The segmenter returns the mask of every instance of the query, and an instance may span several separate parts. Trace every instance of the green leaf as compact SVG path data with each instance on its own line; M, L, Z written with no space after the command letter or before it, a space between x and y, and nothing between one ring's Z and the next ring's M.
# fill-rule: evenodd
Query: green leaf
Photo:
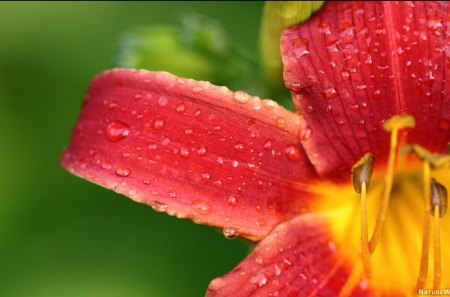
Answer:
M324 1L267 1L264 8L260 34L261 50L261 62L266 80L274 86L283 86L282 71L282 63L280 51L280 39L282 31L287 27L306 21L323 5Z

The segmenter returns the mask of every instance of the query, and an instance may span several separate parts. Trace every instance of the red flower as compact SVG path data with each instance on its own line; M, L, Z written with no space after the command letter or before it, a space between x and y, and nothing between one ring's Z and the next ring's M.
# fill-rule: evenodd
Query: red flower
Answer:
M450 287L450 254L444 247L450 246L450 222L446 212L446 188L450 187L448 157L444 154L450 138L450 87L447 81L450 68L450 11L448 2L330 2L306 24L285 29L281 41L285 83L292 93L297 114L286 110L273 101L250 96L246 93L174 76L168 73L121 69L107 71L94 79L84 100L81 114L69 145L62 158L62 165L75 174L169 214L222 228L226 237L242 236L252 240L262 240L249 257L228 274L213 281L208 290L207 296L408 296L420 290ZM397 148L407 145L406 150L416 154L398 155ZM372 178L371 156L375 157L374 173Z

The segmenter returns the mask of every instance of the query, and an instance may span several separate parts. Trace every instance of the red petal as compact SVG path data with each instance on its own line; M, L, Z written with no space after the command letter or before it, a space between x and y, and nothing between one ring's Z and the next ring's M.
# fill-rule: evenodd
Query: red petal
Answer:
M298 142L299 123L298 116L282 108L272 101L251 97L242 92L233 92L224 87L218 87L205 82L181 79L167 73L117 69L98 76L91 85L69 146L62 159L63 166L79 176L128 196L136 201L151 205L156 211L164 211L179 217L188 217L199 223L203 223L225 228L227 235L232 236L237 233L252 239L262 238L278 223L297 214L308 210L311 200L306 197L301 181L308 181L317 176Z
M450 86L446 81L450 67L449 43L450 15L448 2L400 2L328 2L318 15L304 25L292 27L284 31L282 39L282 54L285 67L284 72L285 83L292 93L295 106L303 116L303 125L310 129L309 137L304 139L303 144L311 160L321 175L335 174L343 170L348 177L348 169L367 151L383 157L388 149L388 134L381 129L381 123L387 118L395 114L409 113L416 117L417 124L408 137L408 142L416 142L434 151L443 151L449 138L450 124Z
M345 284L350 274L350 264L341 258L330 229L330 221L325 215L303 215L276 227L273 232L259 243L252 253L231 272L223 277L213 280L208 289L207 297L233 296L235 297L252 296L338 296L341 289ZM364 296L364 289L360 287L358 296Z

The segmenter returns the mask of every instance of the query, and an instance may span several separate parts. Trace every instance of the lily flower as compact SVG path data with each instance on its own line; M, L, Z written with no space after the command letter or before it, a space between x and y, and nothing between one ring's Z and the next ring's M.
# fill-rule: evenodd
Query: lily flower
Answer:
M226 237L242 237L259 242L250 255L228 274L212 281L206 296L412 296L418 294L435 294L437 289L450 288L450 218L446 216L447 190L450 186L448 144L450 140L450 87L448 80L450 69L450 7L448 2L425 2L329 2L307 23L290 27L283 31L281 43L285 85L291 91L296 112L288 111L272 100L255 97L202 81L180 78L168 73L128 69L113 69L100 74L91 83L69 145L62 156L62 165L72 173L150 206L155 210L221 228Z

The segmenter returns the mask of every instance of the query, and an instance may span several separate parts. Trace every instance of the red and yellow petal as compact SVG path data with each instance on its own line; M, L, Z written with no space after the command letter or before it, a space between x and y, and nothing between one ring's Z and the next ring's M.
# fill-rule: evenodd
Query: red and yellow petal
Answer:
M116 69L102 74L95 78L90 86L70 142L61 160L64 167L77 175L151 206L156 210L203 223L224 228L226 234L232 236L236 233L255 240L263 237L277 224L300 213L309 211L314 197L306 191L304 183L316 178L316 173L299 143L300 123L297 115L286 110L271 100L261 100L242 92L233 92L225 87L214 86L208 83L179 78L168 73L139 70Z
M380 125L393 114L411 113L416 119L417 126L402 140L420 144L433 151L442 152L449 138L450 126L450 86L447 82L450 63L449 40L448 34L450 27L448 2L327 2L321 11L307 23L284 30L281 42L285 83L292 93L295 107L301 113L303 126L309 131L303 138L303 146L321 176L339 175L341 171L347 179L349 169L365 152L370 151L378 157L385 157L388 149L388 135Z
M331 225L334 220L328 215L322 213L302 215L278 226L264 239L257 245L253 252L232 271L226 275L211 282L206 296L210 297L233 296L237 297L252 296L273 296L281 297L314 296L370 296L374 289L368 287L368 283L361 278L360 270L352 275L353 270L357 265L350 259L345 257L341 250L341 246L335 238Z

